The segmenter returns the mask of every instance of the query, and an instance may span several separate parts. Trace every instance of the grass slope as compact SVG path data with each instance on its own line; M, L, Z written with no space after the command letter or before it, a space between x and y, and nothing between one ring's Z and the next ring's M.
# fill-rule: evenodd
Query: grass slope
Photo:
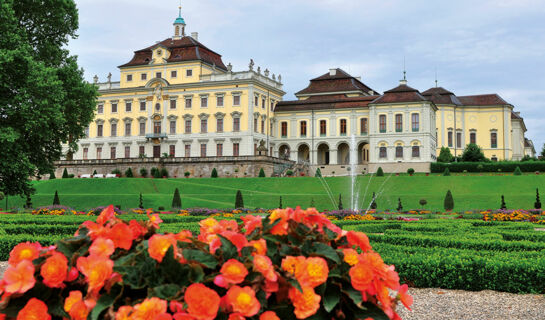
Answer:
M112 204L121 205L123 209L137 207L139 194L143 194L144 206L156 208L161 205L169 209L175 187L180 189L183 208L190 207L230 208L234 205L236 191L240 189L243 195L245 206L250 208L257 207L269 208L278 207L280 195L284 206L309 206L313 197L317 209L336 209L319 179L311 177L299 177L297 178L242 178L160 179L140 179L136 178L108 179L61 179L34 182L37 192L32 198L34 207L51 205L55 191L59 191L60 203L81 210L103 205ZM443 200L448 189L452 190L456 210L499 208L501 194L505 195L507 208L532 208L535 200L535 189L540 188L545 196L545 175L525 175L521 176L392 176L379 177L358 176L356 190L360 190L360 207L368 207L373 192L377 193L378 210L396 209L397 199L401 198L405 210L420 208L419 199L426 199L428 203L426 209L443 210ZM325 178L335 202L342 193L344 208L350 207L350 178L346 177ZM9 206L23 206L24 199L16 197L9 197ZM5 206L5 200L0 205Z

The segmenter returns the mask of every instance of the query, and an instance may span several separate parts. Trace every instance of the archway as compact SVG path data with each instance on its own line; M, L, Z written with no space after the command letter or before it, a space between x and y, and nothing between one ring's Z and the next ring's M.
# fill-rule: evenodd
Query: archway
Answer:
M358 145L358 164L368 164L369 160L369 154L370 146L367 142L363 142Z
M281 145L279 149L279 152L278 157L284 159L289 159L290 157L290 149L289 145Z
M338 157L338 161L337 163L341 165L345 165L350 164L350 149L348 144L346 143L343 143L339 144L337 149L338 149L337 153Z
M328 165L330 161L330 156L329 147L327 144L323 143L319 145L317 149L318 152L317 157L318 157L317 161L319 165Z
M301 162L309 162L310 150L308 145L307 144L303 144L299 146L298 151L298 161Z

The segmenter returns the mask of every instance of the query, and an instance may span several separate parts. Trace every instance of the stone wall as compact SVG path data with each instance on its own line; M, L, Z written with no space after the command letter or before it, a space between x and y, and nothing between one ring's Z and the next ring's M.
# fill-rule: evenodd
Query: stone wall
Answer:
M65 167L69 174L73 174L76 177L86 174L92 174L96 170L98 174L107 174L116 169L120 170L123 174L130 167L135 177L140 177L140 168L147 168L148 174L153 167L160 168L166 168L169 173L169 177L184 177L184 172L190 172L190 177L210 177L212 171L215 167L219 177L257 177L261 168L263 168L267 177L271 176L275 170L278 171L288 166L292 166L295 162L266 156L245 156L241 157L217 157L195 158L176 158L156 159L152 158L138 159L91 160L56 161L56 169L55 174L57 178L61 178Z

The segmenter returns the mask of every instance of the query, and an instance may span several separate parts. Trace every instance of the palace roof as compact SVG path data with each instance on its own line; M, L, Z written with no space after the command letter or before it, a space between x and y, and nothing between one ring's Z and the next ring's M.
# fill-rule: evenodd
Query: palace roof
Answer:
M434 87L422 92L422 95L428 100L432 101L437 105L441 104L458 105L462 105L462 103L455 94L441 87Z
M373 104L386 103L413 102L415 102L428 101L418 90L408 86L404 83L401 83L400 85L394 88L384 92L384 94L373 101Z
M378 97L377 95L370 96L348 97L343 94L334 95L312 96L304 100L284 101L278 102L275 108L275 112L290 111L301 111L322 110L333 109L356 108L367 108L372 101Z
M352 92L357 91L362 92L367 95L372 91L374 95L376 92L356 78L347 73L341 69L334 69L334 75L330 72L311 80L308 87L296 93L295 96L318 94L337 93Z
M192 61L199 60L211 65L215 64L217 68L222 69L226 71L227 69L222 60L220 55L211 50L196 40L189 36L185 36L180 39L176 40L169 38L149 47L134 52L134 56L131 61L118 67L138 66L147 65L152 61L152 50L160 46L169 50L171 54L167 61L168 63L173 62Z
M463 105L470 106L478 106L501 105L506 105L510 104L503 99L497 94L484 94L482 95L462 96L458 96L459 100L461 101Z

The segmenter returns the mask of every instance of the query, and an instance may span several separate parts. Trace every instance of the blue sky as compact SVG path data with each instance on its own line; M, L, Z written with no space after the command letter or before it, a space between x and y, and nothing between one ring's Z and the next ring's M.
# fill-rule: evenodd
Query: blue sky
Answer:
M439 85L459 95L497 93L513 105L525 119L528 137L533 140L538 153L545 142L545 28L545 0L458 0L454 1L434 0L230 0L182 0L182 14L186 21L188 33L199 32L199 41L222 55L225 64L232 62L235 71L246 70L251 57L257 65L282 75L287 99L292 99L295 92L307 86L309 80L327 72L330 67L339 67L356 76L361 76L364 83L381 92L396 86L402 76L404 56L409 85L423 91L433 86L437 69ZM79 56L79 64L84 68L89 82L96 73L103 82L108 72L112 72L114 80L119 80L118 66L132 59L132 52L172 36L173 30L172 24L178 13L178 0L76 0L80 16L79 38L70 42L70 52Z

